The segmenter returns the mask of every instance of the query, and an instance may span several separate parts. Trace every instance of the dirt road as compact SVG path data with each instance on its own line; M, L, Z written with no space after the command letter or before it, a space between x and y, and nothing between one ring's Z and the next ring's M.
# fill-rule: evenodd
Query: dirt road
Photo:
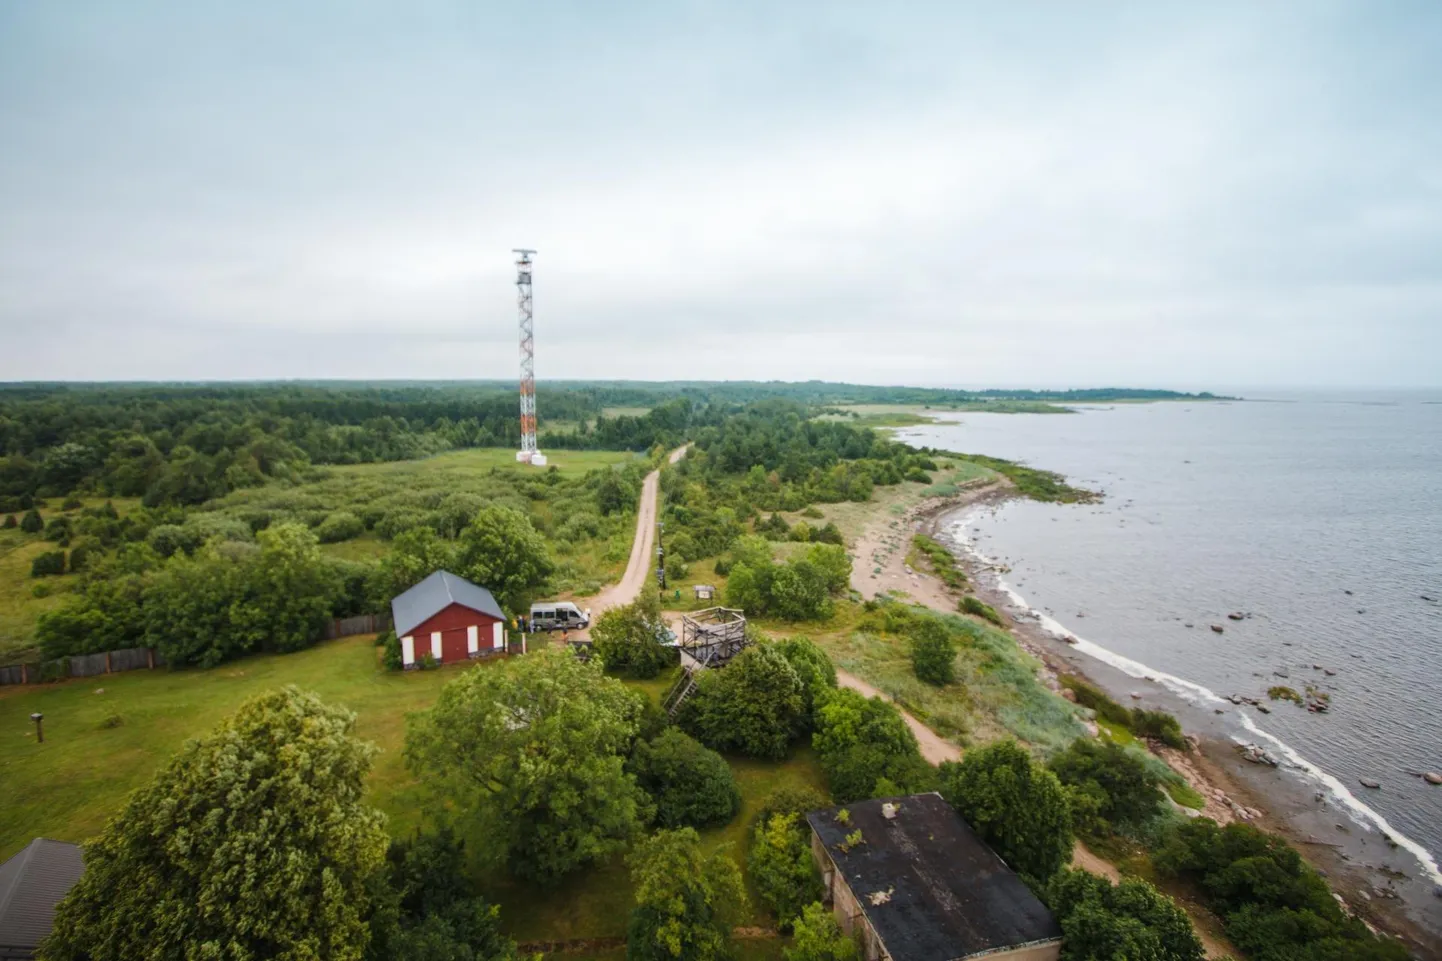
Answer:
M654 550L659 490L659 471L651 471L644 479L638 510L636 529L628 565L620 581L601 590L589 603L592 619L596 618L605 610L630 603L638 597L645 584L649 570L650 558ZM671 452L667 461L673 465L683 457L690 445L685 445Z

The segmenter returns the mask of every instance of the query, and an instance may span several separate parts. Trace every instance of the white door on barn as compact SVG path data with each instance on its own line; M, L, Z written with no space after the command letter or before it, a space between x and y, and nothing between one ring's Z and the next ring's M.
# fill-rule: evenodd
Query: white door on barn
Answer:
M474 656L478 653L479 633L479 627L476 625L470 625L467 629L467 647L468 655Z

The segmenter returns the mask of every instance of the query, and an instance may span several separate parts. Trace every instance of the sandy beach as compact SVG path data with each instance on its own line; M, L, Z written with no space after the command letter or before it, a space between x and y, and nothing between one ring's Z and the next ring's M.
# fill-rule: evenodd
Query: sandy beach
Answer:
M913 533L923 533L945 544L967 571L975 594L1004 614L1019 645L1042 663L1042 680L1057 690L1057 673L1077 674L1102 688L1120 703L1168 710L1179 718L1197 748L1185 753L1161 748L1157 753L1207 799L1204 814L1222 823L1241 819L1286 836L1325 877L1348 908L1376 927L1402 938L1420 958L1442 959L1442 902L1409 854L1372 831L1365 830L1323 798L1316 785L1288 770L1250 763L1239 755L1225 716L1185 700L1155 681L1133 677L1074 648L1018 608L1000 584L1004 571L975 557L952 534L955 525L966 513L1000 504L1015 495L1006 481L974 486L951 497L931 499L915 506L894 525L878 520L855 544L857 563L852 585L866 597L901 590L917 602L940 610L955 611L957 597L939 580L906 564L907 543Z

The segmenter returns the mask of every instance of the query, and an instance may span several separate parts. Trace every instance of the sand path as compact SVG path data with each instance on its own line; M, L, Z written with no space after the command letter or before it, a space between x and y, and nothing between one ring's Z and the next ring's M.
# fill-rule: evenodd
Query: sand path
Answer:
M650 558L654 550L659 494L659 470L648 473L643 482L632 549L626 569L620 581L603 589L589 601L589 606L593 620L605 610L630 603L639 596L649 573ZM674 464L684 457L689 444L670 452L667 463Z

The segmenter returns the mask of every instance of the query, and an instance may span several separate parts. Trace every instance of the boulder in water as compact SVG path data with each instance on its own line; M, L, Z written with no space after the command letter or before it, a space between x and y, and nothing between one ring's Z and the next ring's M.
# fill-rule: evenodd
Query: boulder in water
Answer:
M1228 619L1235 621L1243 621L1245 614L1238 612L1234 612L1227 615Z
M1434 785L1442 785L1442 773L1434 772L1427 772L1423 774L1424 780L1428 783Z
M1369 778L1359 778L1359 783L1363 786L1370 789L1379 789L1381 786L1380 782Z
M1210 625L1210 629L1214 632L1218 634L1224 633L1224 628L1222 625L1214 624Z

